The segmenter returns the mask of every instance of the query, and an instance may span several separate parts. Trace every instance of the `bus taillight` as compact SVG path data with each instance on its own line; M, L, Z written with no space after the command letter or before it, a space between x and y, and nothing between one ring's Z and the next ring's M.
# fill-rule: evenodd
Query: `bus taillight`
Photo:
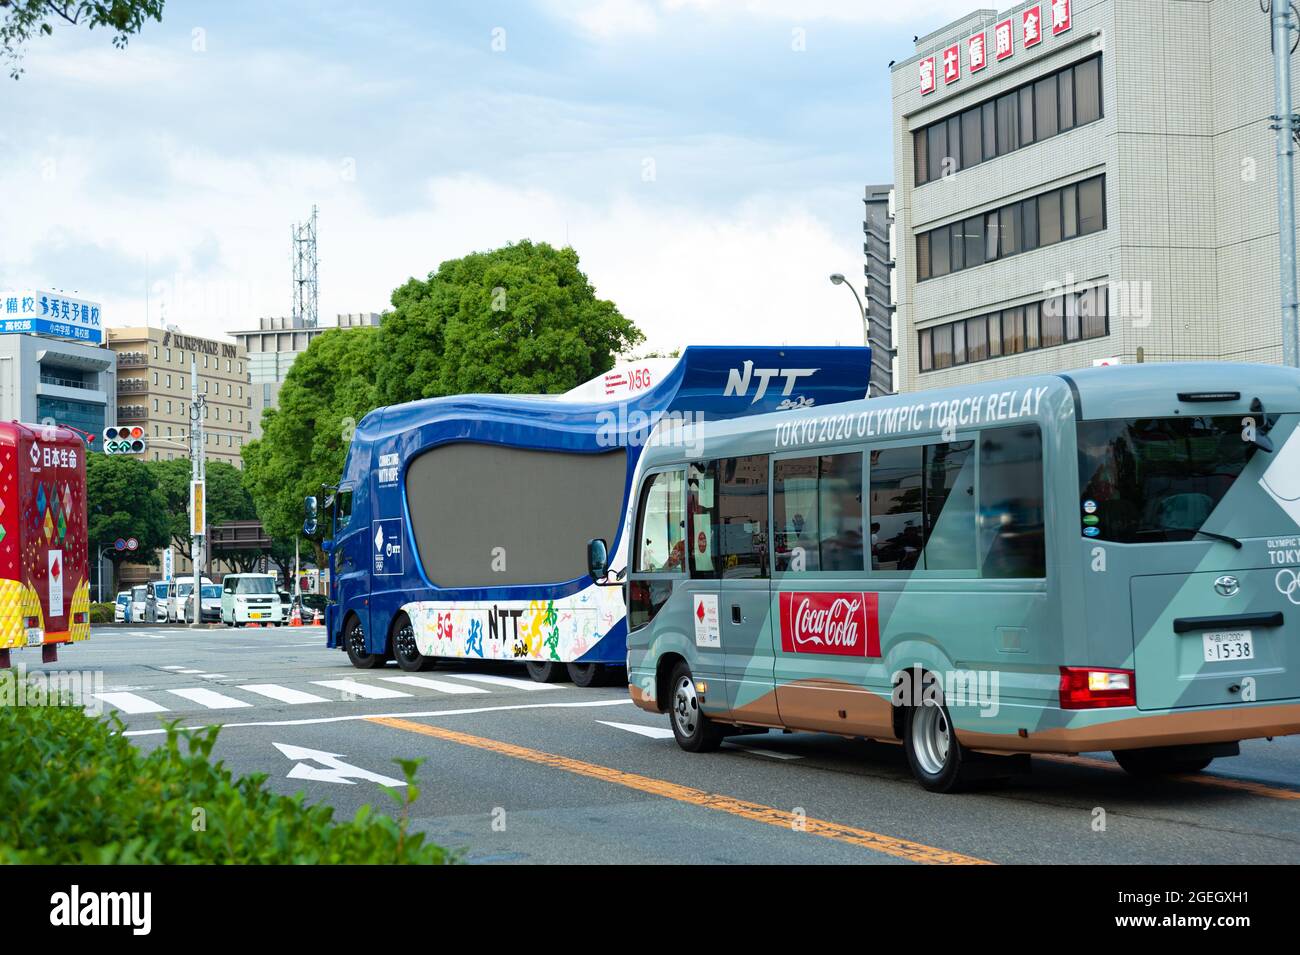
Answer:
M1060 670L1060 704L1062 709L1087 709L1136 705L1135 674L1130 670L1062 666Z

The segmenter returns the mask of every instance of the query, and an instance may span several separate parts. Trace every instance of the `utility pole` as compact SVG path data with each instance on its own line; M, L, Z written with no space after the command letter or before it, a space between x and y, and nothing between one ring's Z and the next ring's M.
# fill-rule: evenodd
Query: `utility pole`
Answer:
M1293 164L1297 123L1292 111L1290 58L1292 30L1296 28L1292 21L1290 0L1271 0L1272 41L1275 79L1276 114L1272 118L1272 127L1277 133L1279 243L1283 332L1283 365L1300 368L1300 307L1297 296L1295 201Z
M198 516L203 521L196 526L194 513L197 503L194 487L196 481L203 489L202 493L204 502L206 497L203 431L203 411L207 401L199 395L197 376L197 357L192 354L191 361L190 449L191 453L191 531L198 531L191 535L192 590L194 605L191 627L196 628L201 625L201 571L203 543L206 533L206 505Z

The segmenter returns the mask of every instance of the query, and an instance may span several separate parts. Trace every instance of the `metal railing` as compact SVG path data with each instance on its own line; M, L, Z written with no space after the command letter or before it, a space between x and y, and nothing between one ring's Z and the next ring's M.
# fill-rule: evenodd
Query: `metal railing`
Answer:
M148 384L146 379L138 378L118 378L117 383L117 390L120 392L145 392L148 388Z
M117 361L119 366L143 366L147 364L147 355L143 352L122 352L117 354Z

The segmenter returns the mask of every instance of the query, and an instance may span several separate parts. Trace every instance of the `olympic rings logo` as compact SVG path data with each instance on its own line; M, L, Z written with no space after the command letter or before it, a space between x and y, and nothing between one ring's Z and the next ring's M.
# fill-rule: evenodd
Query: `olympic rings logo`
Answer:
M1293 603L1300 606L1300 577L1294 569L1283 569L1278 572L1275 579L1276 589Z

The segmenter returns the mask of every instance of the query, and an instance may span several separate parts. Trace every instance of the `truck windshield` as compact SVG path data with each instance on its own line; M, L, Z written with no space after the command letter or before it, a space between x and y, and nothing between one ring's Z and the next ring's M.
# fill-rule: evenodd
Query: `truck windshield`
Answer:
M1256 447L1243 439L1242 416L1094 420L1078 424L1082 527L1085 536L1125 543L1184 541L1193 538L1256 452Z
M268 577L263 578L245 577L239 580L236 589L236 593L243 594L275 594L275 583L273 579Z

